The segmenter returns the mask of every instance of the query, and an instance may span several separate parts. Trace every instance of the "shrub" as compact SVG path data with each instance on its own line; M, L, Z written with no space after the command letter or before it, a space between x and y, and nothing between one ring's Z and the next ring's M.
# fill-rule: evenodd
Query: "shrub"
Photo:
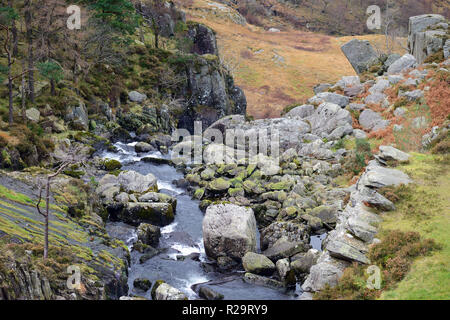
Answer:
M368 255L372 264L378 265L382 271L382 285L381 290L367 289L367 283L368 275L366 272L366 267L355 263L352 266L345 269L342 276L335 287L326 286L323 290L314 295L314 299L327 300L347 299L354 300L362 300L375 299L380 296L383 290L390 288L403 279L408 272L413 261L416 257L429 255L434 250L442 248L434 242L434 240L428 239L422 240L420 234L416 232L404 232L395 230L389 232L380 243L373 245L370 249Z

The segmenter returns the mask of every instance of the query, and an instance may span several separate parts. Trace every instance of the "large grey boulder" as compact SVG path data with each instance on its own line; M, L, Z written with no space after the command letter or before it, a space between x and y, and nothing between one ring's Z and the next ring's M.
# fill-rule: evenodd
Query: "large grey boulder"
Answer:
M157 191L157 181L156 177L152 174L143 175L137 172L133 171L124 171L119 174L118 179L119 183L126 192L131 193L145 193L151 191Z
M368 70L369 67L374 64L378 61L378 57L376 52L368 41L362 40L353 39L347 43L342 46L341 49L349 61L356 72L360 74Z
M256 252L256 220L252 209L239 206L232 204L220 204L218 205L212 205L207 208L202 227L203 229L203 238L206 254L210 257L215 259L221 256L227 256L236 259L240 259L248 252Z
M256 274L269 276L272 275L275 270L275 264L269 259L265 255L258 254L251 252L247 252L242 259L242 263L245 271Z
M431 30L429 28L447 20L442 15L434 14L427 14L418 16L410 17L409 21L409 25L408 46L411 53L417 60L419 64L423 63L426 58L427 57L432 54L443 48L445 36L447 30L443 29L437 30Z
M158 203L136 202L129 202L118 212L112 212L113 218L115 220L119 220L132 225L138 225L142 223L147 223L160 226L165 226L173 222L175 213L175 211L172 205L168 203Z
M394 62L388 69L388 74L390 75L400 73L405 70L411 68L415 67L417 65L417 61L416 59L413 55L409 54L406 54Z

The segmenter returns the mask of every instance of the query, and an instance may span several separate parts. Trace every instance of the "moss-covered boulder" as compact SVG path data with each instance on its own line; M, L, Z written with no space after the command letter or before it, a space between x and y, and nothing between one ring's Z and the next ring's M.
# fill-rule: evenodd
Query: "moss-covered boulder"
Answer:
M201 188L197 189L194 193L193 198L199 200L201 200L203 197L205 193L205 189L204 188Z
M250 180L246 180L243 184L243 187L246 193L251 194L261 194L265 192L266 191L263 187L260 182L258 182Z
M228 189L228 195L232 197L241 197L245 196L245 192L243 188L232 188Z
M221 193L225 192L231 187L231 183L223 178L219 178L215 179L208 184L208 190L215 193Z
M272 275L276 268L274 263L270 259L263 255L251 252L247 252L242 259L242 263L245 271L250 272L256 274L269 276Z
M173 222L174 218L174 211L172 205L168 203L153 203L137 202L135 203L127 203L121 211L117 215L118 220L120 220L126 223L137 225L143 222L153 224L160 226L164 226L169 224Z
M118 161L114 159L108 159L104 161L103 166L106 171L113 171L118 170L122 168L122 164Z

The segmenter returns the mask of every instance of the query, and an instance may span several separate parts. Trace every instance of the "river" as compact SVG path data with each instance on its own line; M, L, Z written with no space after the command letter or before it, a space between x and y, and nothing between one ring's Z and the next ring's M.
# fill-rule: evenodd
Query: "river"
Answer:
M137 278L147 278L153 283L157 280L163 280L174 287L182 291L191 299L199 298L193 290L191 285L213 281L217 284L209 285L212 289L224 295L226 300L279 300L294 299L302 293L298 285L295 291L277 290L245 283L242 279L243 272L220 273L201 266L210 263L204 252L202 236L202 227L203 213L199 208L199 201L193 200L186 191L175 186L172 181L183 178L183 174L170 165L160 165L139 161L145 157L164 157L161 153L157 152L138 155L134 150L135 143L126 144L119 142L115 144L118 152L103 152L101 157L118 160L123 164L122 170L133 170L145 175L151 173L157 176L159 192L171 195L177 198L177 207L174 223L161 228L161 236L159 247L163 252L142 264L138 261L142 254L131 249L137 238L135 227L119 222L107 222L107 230L110 236L124 241L130 249L131 253L131 262L128 281L130 295L142 296L151 299L150 290L144 293L133 287L133 281ZM199 258L177 259L177 256L186 256L193 253Z

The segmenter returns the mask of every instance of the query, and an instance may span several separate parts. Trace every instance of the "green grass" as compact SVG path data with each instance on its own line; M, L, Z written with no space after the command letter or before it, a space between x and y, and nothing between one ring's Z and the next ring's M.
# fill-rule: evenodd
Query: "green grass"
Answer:
M381 299L409 300L414 299L450 299L450 196L450 167L448 158L422 154L414 154L409 164L399 167L412 177L416 184L410 189L405 199L396 203L397 210L384 216L384 220L381 226L381 235L389 230L414 231L420 233L422 237L434 239L443 249L435 252L431 255L415 260L408 274L394 289L383 292Z

